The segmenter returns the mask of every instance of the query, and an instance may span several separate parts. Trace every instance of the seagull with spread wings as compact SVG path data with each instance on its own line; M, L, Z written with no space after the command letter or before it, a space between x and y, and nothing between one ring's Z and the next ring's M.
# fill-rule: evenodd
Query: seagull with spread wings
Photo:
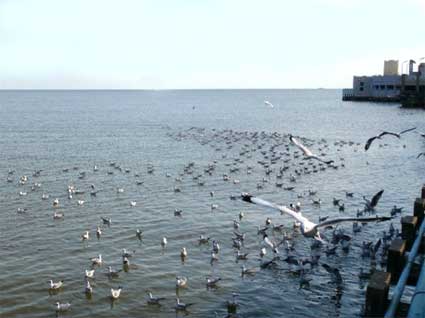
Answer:
M364 202L365 200L365 211L374 211L374 209L377 205L384 191L385 190L381 190L374 195L371 200L367 199L364 195L363 198Z
M305 146L295 138L291 135L290 134L289 138L291 142L295 145L303 152L306 157L306 159L315 159L322 162L326 164L330 164L334 162L333 160L326 161L314 154Z
M301 212L297 212L290 209L285 206L281 206L264 200L253 196L247 193L243 193L241 196L243 201L274 209L279 211L283 214L287 214L291 216L297 220L300 224L301 232L304 236L309 237L313 237L321 240L319 228L325 227L344 222L362 222L360 223L369 222L385 221L393 219L391 217L376 217L364 218L350 217L338 218L324 221L318 224L312 222L301 214Z
M372 143L375 139L380 139L384 136L387 135L391 135L396 137L400 139L402 134L412 131L416 129L416 127L412 128L410 128L397 133L392 132L384 131L378 135L375 136L368 139L365 145L365 151L367 151L370 147Z

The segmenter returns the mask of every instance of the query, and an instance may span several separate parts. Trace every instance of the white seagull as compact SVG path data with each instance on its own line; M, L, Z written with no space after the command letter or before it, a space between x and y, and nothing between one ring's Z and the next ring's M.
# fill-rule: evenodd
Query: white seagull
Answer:
M100 254L99 253L98 257L91 258L92 265L101 265L103 261L102 259L102 255Z
M115 289L111 288L111 295L112 299L118 299L120 296L122 289L121 285L120 287L119 285L118 289Z
M64 303L56 302L56 311L61 312L69 310L69 309L71 306L71 304L69 303Z
M88 278L93 278L94 276L95 270L93 269L91 270L85 270L85 277Z
M63 280L56 282L56 283L51 280L49 280L50 285L50 289L52 290L56 290L60 289L63 285L64 281Z
M176 287L178 288L182 287L186 287L187 283L187 278L182 276L177 276L176 279Z
M322 162L326 164L330 164L334 162L333 160L326 161L322 159L316 155L312 153L309 149L302 144L296 139L291 135L289 137L290 141L294 144L303 152L306 157L306 159L315 159Z
M270 102L266 100L264 100L264 105L269 107L274 108L274 105Z
M380 217L362 218L352 217L338 218L331 220L327 220L318 224L312 222L302 215L301 212L297 212L290 209L285 206L280 206L276 204L269 202L246 193L242 194L242 200L246 202L257 204L262 206L271 208L277 210L281 212L281 214L285 213L291 216L297 220L300 224L302 234L307 237L313 237L321 240L319 229L321 227L325 227L336 224L344 222L371 222L391 220L393 217Z

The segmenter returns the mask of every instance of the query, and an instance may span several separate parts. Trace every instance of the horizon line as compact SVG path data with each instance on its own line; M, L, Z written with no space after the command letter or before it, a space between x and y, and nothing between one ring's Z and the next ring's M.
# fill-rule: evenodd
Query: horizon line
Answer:
M315 87L313 88L0 88L0 91L166 91L203 90L340 90L344 88L335 88Z

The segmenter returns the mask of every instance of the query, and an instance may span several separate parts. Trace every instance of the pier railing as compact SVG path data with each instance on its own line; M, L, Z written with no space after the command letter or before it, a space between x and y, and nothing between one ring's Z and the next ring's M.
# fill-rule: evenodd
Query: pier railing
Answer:
M416 285L416 290L412 297L407 318L425 317L425 265L422 261L423 257L421 259L422 265L415 262L418 252L424 253L424 244L423 237L425 233L425 223L424 219L425 207L425 184L422 189L421 198L417 198L414 204L413 216L405 216L401 218L402 238L395 238L392 242L388 251L387 271L375 271L372 276L368 285L366 293L366 302L365 313L366 317L381 317L390 318L407 316L404 314L400 313L400 301L406 285ZM391 283L397 283L393 290L391 299L388 298Z

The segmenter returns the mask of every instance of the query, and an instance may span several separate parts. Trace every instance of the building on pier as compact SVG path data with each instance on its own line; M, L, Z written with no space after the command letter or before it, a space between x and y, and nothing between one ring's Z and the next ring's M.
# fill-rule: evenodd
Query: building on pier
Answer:
M362 101L391 102L401 102L404 107L425 107L425 63L419 63L416 73L414 70L415 61L412 60L408 61L408 73L399 75L398 70L399 64L397 60L384 61L384 70L383 75L365 76L353 76L353 89L343 89L343 100Z

